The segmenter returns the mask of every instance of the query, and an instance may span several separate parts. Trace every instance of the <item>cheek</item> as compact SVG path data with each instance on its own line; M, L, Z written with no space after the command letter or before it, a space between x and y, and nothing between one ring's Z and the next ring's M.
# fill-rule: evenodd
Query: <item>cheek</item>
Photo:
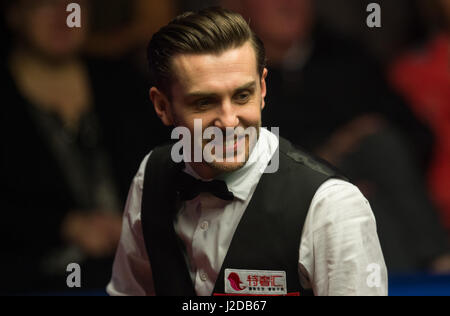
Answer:
M175 124L187 127L191 130L193 130L195 122L195 120L201 120L203 126L207 125L210 119L211 114L210 116L206 113L197 113L184 108L185 109L174 108L172 113L173 113Z
M174 121L175 126L184 126L188 128L193 131L194 127L195 120L202 119L202 124L205 128L211 125L214 119L214 114L211 112L206 112L200 113L196 112L187 106L179 102L174 101L170 108Z
M259 124L261 120L261 101L252 104L251 106L243 107L240 112L239 115L241 123L247 126L255 126Z
M196 137L195 136L196 120L201 120L201 125L197 124L201 128L197 128L197 134L202 134L205 129L209 127L214 125L214 120L213 116L209 114L204 114L183 112L174 115L175 126L182 126L187 128L190 130L192 138Z

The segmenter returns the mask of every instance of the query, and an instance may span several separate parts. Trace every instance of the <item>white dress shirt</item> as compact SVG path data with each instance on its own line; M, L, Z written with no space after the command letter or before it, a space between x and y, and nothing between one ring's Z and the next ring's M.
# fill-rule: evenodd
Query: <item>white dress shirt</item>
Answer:
M301 239L298 268L300 281L304 288L313 289L316 296L372 296L387 295L387 271L377 234L375 218L368 202L357 188L348 182L332 179L324 183L318 190L313 199L302 231L299 222L299 232ZM175 231L183 242L186 250L185 257L197 295L202 296L212 296L216 281L235 231L251 199L262 174L279 145L278 137L263 128L257 144L257 150L253 151L248 162L242 169L222 177L235 198L231 203L220 199L208 193L203 193L193 200L185 202L175 219L174 224ZM131 187L124 215L123 229L114 264L112 279L107 288L107 292L112 296L131 295L155 295L151 266L147 254L141 226L141 207L145 170L151 152L142 163ZM186 164L185 172L195 177L200 178L190 166Z

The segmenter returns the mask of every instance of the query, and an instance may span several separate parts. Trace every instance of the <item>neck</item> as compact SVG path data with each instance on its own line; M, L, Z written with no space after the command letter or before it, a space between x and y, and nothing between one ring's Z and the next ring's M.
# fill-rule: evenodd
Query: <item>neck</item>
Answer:
M59 58L54 58L25 47L22 45L18 45L12 52L11 57L12 61L20 62L25 66L36 68L44 69L48 72L56 72L63 71L78 63L78 59L74 56L67 56Z
M215 170L209 166L205 163L198 163L193 162L189 163L190 167L204 180L210 180L214 179L222 174L223 173L216 170Z
M62 82L76 73L83 67L80 61L74 58L67 59L63 61L61 60L57 62L51 62L47 59L40 56L29 51L18 48L13 51L10 57L9 64L10 68L17 79L30 80L31 77L34 81L33 85L43 84L47 82Z

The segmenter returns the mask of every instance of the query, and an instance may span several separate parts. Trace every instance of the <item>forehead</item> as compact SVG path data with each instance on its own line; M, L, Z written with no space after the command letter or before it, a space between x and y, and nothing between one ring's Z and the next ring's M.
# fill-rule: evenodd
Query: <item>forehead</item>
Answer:
M178 55L172 60L172 70L174 74L174 86L178 92L184 92L188 93L194 90L206 90L215 91L231 89L246 83L259 77L257 68L256 53L251 43L249 42L240 47L229 49L222 53L218 54Z

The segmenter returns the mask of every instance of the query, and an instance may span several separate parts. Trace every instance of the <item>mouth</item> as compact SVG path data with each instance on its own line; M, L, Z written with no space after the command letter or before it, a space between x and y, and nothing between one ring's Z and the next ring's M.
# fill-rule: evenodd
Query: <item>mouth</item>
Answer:
M243 136L236 136L233 138L225 141L223 146L223 150L225 153L236 152L237 152L238 148L240 148L245 140L245 135Z
M220 155L225 159L225 157L232 157L241 154L244 150L243 146L246 144L246 134L240 136L238 135L234 135L222 141L213 139L210 143L214 148L212 153L215 155ZM221 148L221 153L215 149Z

